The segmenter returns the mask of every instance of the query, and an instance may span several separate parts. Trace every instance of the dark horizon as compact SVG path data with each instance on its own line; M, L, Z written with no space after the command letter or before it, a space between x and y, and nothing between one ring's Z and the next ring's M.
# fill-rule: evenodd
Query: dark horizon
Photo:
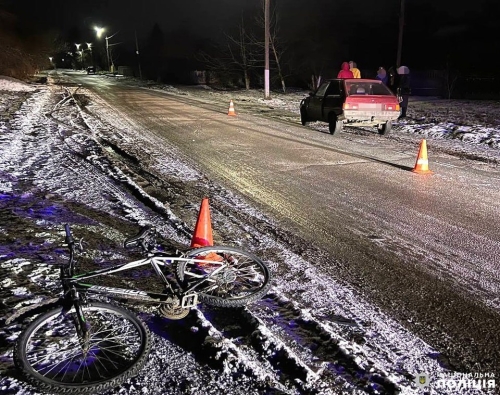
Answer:
M0 5L15 13L21 22L36 24L37 28L56 30L69 42L93 42L94 48L105 47L105 38L97 39L93 26L106 27L108 36L116 33L112 40L114 51L129 62L136 49L135 35L141 51L147 43L156 24L163 34L171 58L193 58L200 48L225 41L230 33L233 37L242 20L251 23L255 15L263 16L261 2L239 4L236 0L213 0L209 2L202 0L169 4L151 0L144 0L139 4L130 0L89 0L84 3L69 4L62 0L50 0L35 2L28 7L16 1L4 0ZM328 75L335 74L343 61L355 60L361 70L375 70L380 66L389 67L396 64L401 0L359 1L355 3L347 1L314 0L309 2L282 0L271 0L271 6L275 8L279 19L279 29L284 45L296 58L307 59L321 72ZM500 13L498 4L491 0L479 0L475 3L459 4L451 0L405 0L405 12L401 63L413 69L441 70L447 68L460 69L469 72L479 71L492 72L499 68L500 62L489 55L498 38L497 17Z

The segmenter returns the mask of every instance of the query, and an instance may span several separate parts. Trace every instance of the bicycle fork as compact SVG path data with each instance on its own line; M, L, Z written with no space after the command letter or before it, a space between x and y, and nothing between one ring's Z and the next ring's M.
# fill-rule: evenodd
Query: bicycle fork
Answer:
M73 288L71 291L71 305L75 308L76 317L72 317L78 337L80 345L81 346L83 355L87 357L90 347L90 325L87 321L84 313L82 307L82 301L79 294L77 290Z

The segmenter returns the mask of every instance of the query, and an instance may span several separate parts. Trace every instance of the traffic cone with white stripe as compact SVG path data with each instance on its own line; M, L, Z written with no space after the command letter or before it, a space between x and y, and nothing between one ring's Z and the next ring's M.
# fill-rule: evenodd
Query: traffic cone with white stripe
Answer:
M208 198L203 198L198 216L197 222L195 228L191 243L191 248L196 248L208 246L213 246L213 239L211 223L210 215Z
M233 102L231 99L230 102L228 113L229 116L236 116L236 115Z
M430 170L429 171L427 152L427 148L426 141L427 140L423 139L420 144L420 146L418 154L416 163L414 168L412 171L419 174L430 174L434 173Z

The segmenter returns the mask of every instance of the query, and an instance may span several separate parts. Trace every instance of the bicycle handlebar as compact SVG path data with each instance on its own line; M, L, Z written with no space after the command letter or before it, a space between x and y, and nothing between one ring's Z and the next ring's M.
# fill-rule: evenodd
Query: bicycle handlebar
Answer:
M65 242L69 245L74 244L74 239L71 233L70 227L69 224L65 224L64 227L65 227L65 231L66 235Z
M68 245L68 247L70 254L68 264L68 266L71 272L73 269L75 246L74 248L75 242L73 236L72 236L69 224L65 224L64 226L66 235L65 240L65 241Z

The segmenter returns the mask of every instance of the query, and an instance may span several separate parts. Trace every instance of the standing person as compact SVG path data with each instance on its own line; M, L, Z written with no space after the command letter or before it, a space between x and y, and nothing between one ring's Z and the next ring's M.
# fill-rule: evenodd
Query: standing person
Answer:
M344 78L342 79L354 78L354 76L352 72L350 71L348 62L343 62L341 66L341 70L339 72L337 76L337 78Z
M389 80L389 76L388 76L386 71L384 67L379 67L379 70L378 68L376 79L380 80L386 85L388 85Z
M361 73L357 66L356 62L352 61L349 62L350 71L353 73L355 79L356 78L361 78Z
M388 77L388 86L393 92L395 95L397 92L398 76L396 71L396 67L395 66L391 66L387 71Z
M401 113L400 118L406 117L407 110L409 98L410 93L411 95L410 80L410 69L406 66L400 66L397 70L398 76L397 95L403 99L400 103L401 109Z

